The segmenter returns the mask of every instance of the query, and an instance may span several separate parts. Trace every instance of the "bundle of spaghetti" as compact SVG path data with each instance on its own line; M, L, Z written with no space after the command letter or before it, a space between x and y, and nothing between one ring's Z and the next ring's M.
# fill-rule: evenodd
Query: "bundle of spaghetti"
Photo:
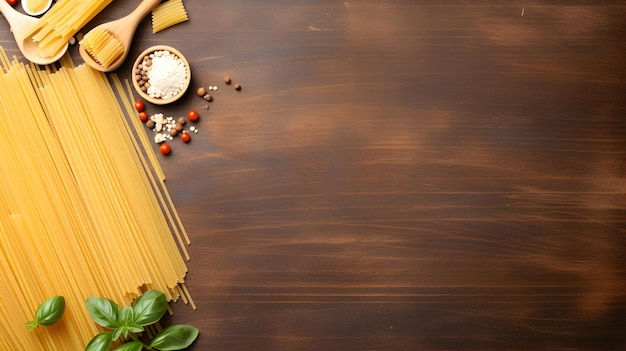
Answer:
M183 3L182 0L170 0L162 3L152 10L152 23L153 33L156 33L170 27L188 20L188 16Z
M88 54L91 56L100 64L105 68L109 67L114 61L124 53L125 49L119 40L106 29L96 27L87 33L80 42Z
M0 46L0 61L3 69L0 73L0 118L3 122L0 137L4 150L0 157L0 269L0 343L0 350L83 350L88 341L100 331L87 312L84 300L89 296L108 297L124 307L148 288L161 290L171 302L180 298L194 306L184 285L187 253L184 247L189 241L161 178L153 171L157 167L149 157L144 143L135 137L142 132L127 122L133 118L131 91L122 89L118 78L114 76L115 90L105 74L82 65L75 68L68 57L63 58L61 68L26 66L14 59L10 62ZM66 302L65 316L52 327L39 327L30 333L24 323L33 319L37 305L53 295L64 295Z
M113 0L58 0L39 20L37 24L31 30L26 33L25 38L32 36L33 40L38 43L38 53L44 57L51 57L63 49L70 39L83 27L109 4Z

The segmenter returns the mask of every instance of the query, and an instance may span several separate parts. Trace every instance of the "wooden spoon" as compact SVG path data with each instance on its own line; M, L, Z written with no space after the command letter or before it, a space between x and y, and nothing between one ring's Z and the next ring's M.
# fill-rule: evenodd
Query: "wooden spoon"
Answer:
M42 65L50 64L55 62L63 56L67 50L68 44L56 54L50 57L41 56L38 52L39 46L31 37L24 38L31 29L38 23L39 19L37 18L22 14L16 10L4 0L0 1L0 11L4 16L9 24L19 49L24 57L30 61L37 64Z
M124 52L113 62L107 67L103 66L92 57L85 49L83 45L80 45L79 52L85 63L97 70L103 72L110 72L115 70L121 66L127 56L133 37L138 25L147 14L160 3L161 0L143 0L137 8L128 15L117 20L101 24L92 30L98 28L107 30L113 36L112 40L116 39L121 43L124 48Z

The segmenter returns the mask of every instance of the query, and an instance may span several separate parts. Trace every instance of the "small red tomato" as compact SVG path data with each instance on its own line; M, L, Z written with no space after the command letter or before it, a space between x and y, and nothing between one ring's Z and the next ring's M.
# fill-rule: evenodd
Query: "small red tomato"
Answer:
M138 114L140 120L143 122L146 122L149 118L148 112L142 111Z
M6 0L8 4L10 4L12 6L16 5L18 1L19 0Z
M144 111L145 106L142 100L136 100L134 105L137 111L140 112Z
M189 133L187 132L183 132L180 136L181 140L186 143L189 142L191 138Z
M190 109L187 115L187 117L188 119L193 122L198 120L199 116L198 111L194 109Z
M171 149L170 145L166 143L162 143L159 148L160 153L164 155L168 155L171 151Z

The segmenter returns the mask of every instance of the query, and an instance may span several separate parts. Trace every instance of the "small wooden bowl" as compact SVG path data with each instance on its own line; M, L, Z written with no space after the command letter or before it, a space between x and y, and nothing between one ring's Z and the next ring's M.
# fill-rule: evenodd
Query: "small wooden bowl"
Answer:
M133 86L142 99L157 105L163 105L171 103L177 100L184 95L190 85L191 77L191 73L190 66L186 58L177 50L169 46L163 45L156 45L145 50L138 56L133 65L131 74ZM144 57L158 51L163 51L165 50L175 55L182 61L186 67L187 71L185 82L180 92L176 95L165 99L152 97L142 90L138 82L135 78L135 71L138 66L143 60Z

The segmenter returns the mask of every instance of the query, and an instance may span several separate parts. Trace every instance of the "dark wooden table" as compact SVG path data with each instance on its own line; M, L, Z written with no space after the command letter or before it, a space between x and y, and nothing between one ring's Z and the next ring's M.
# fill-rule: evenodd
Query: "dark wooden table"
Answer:
M175 142L170 157L160 157L175 204L192 239L187 285L199 309L178 303L168 322L195 324L202 332L192 350L626 350L626 3L618 1L385 1L185 0L191 21L152 35L148 17L137 32L131 55L118 74L128 79L132 59L150 44L168 44L182 51L192 63L192 88L181 101L166 107L148 106L154 111L183 115L190 107L200 110L199 132L188 146ZM115 1L87 27L125 15L139 1ZM218 85L209 110L193 90L201 86ZM12 55L16 50L5 21L0 24L0 44ZM244 87L239 93L221 82L225 74ZM75 46L70 52L80 62Z

